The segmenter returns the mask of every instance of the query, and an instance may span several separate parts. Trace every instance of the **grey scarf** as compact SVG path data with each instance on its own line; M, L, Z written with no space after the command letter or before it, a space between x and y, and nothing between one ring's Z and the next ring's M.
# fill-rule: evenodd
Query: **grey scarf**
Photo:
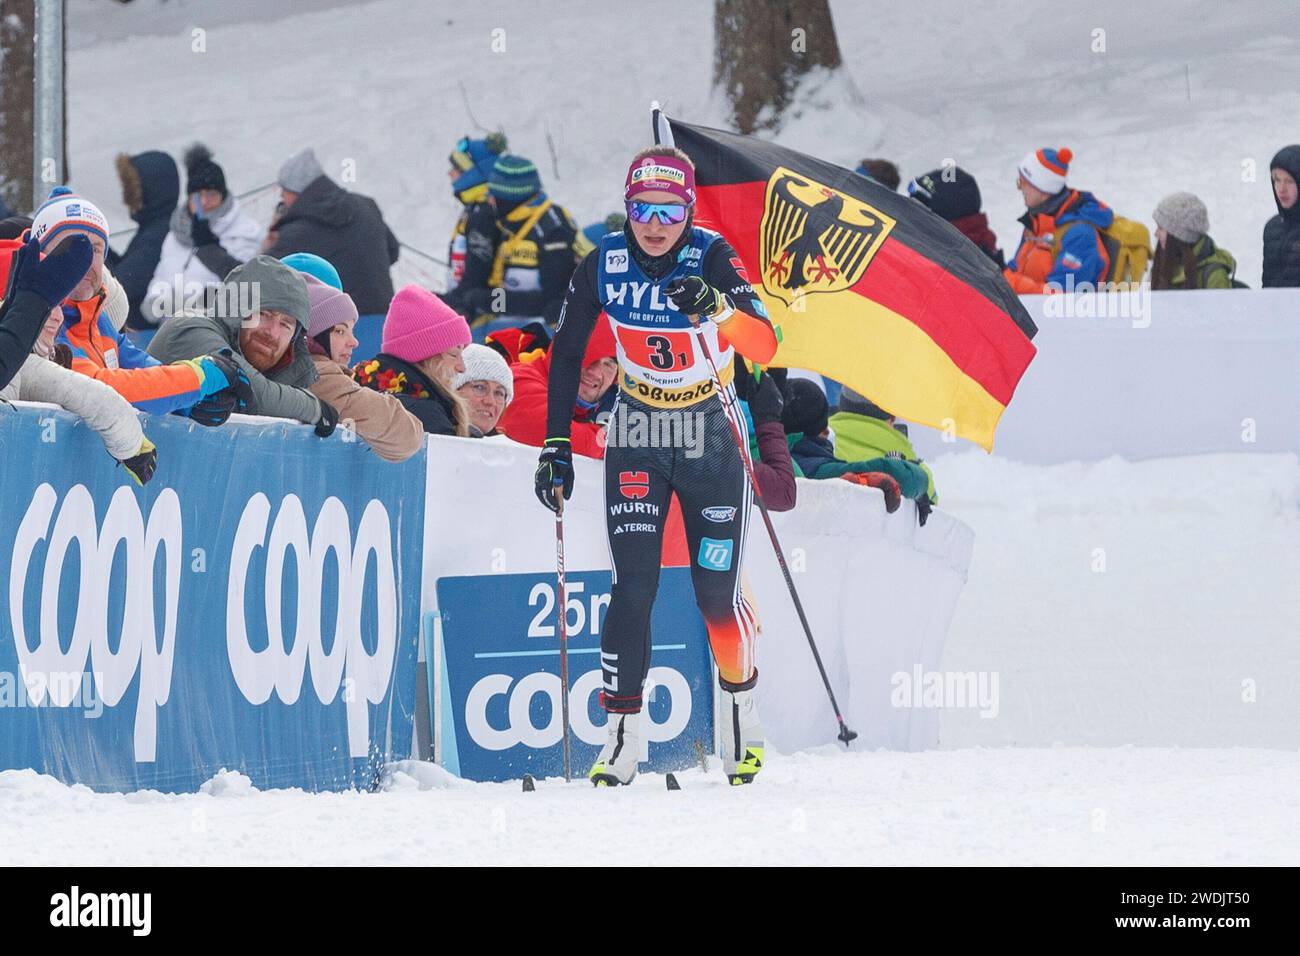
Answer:
M186 201L175 210L172 215L169 228L183 247L190 248L193 244L191 233L192 221L187 197ZM227 195L219 205L205 216L213 224L228 214L233 206L233 199L232 195Z

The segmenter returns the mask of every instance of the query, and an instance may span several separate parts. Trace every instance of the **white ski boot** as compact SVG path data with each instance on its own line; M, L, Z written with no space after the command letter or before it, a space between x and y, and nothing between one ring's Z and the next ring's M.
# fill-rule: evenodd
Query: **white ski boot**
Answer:
M755 698L757 671L749 680L739 685L730 684L720 678L720 710L721 754L724 771L731 786L750 784L763 765L764 741Z
M608 713L607 718L607 741L590 770L588 775L594 786L613 786L630 784L637 772L641 744L639 725L641 713L622 714Z

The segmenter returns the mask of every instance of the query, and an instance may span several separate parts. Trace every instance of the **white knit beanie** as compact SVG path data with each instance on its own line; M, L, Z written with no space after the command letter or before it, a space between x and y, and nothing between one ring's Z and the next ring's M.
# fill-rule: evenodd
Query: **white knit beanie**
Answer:
M1067 147L1054 148L1044 148L1028 153L1018 165L1018 173L1028 182L1039 190L1049 195L1055 195L1065 188L1070 164L1073 158L1072 153Z
M465 384L477 381L487 381L502 385L507 392L506 407L512 402L514 389L512 374L508 365L498 352L491 348L480 344L466 345L461 356L466 370L454 378L452 388L457 391Z

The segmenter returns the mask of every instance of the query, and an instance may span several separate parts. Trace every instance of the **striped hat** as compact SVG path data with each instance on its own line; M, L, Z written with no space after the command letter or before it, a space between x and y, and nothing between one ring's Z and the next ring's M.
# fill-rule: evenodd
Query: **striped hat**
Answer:
M530 198L542 190L542 186L538 170L532 161L516 155L506 155L497 160L488 179L488 188L490 193L497 198L517 203Z
M1069 165L1072 159L1072 153L1067 147L1039 149L1026 155L1021 161L1018 167L1019 174L1034 187L1047 194L1054 195L1065 188Z
M56 186L34 216L30 234L39 241L42 251L48 250L55 241L68 231L77 230L99 236L107 247L109 228L107 219L95 205L73 193L67 186Z

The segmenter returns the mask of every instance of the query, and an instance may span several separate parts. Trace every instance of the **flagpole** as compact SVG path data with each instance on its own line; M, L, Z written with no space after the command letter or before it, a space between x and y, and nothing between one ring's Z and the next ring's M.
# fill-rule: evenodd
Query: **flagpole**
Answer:
M751 461L746 453L745 440L727 405L727 398L723 390L720 375L700 326L698 314L689 315L695 337L708 364L716 392L726 417L742 463L753 491L787 586L827 693L839 727L837 738L847 747L857 737L857 733L848 728L837 702L773 524ZM651 105L653 131L656 145L674 145L671 128L656 99Z

